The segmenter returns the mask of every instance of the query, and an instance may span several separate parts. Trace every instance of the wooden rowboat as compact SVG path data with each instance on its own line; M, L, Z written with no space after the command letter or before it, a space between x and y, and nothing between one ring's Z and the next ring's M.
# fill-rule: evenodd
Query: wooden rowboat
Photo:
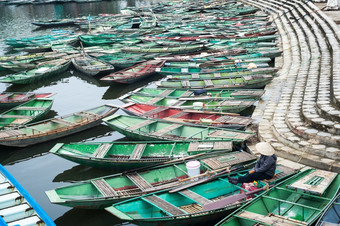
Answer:
M264 90L255 89L229 90L224 89L220 89L212 90L214 89L204 90L183 90L175 89L155 88L141 87L127 94L120 97L119 100L125 102L124 99L128 98L132 94L148 96L171 97L177 98L194 99L208 98L223 99L260 99L263 94L264 94Z
M133 103L128 103L120 107L122 110L131 115L135 115L140 117L160 119L186 124L190 124L217 127L233 129L240 129L248 126L252 121L251 117L246 117L240 116L236 114L220 113L206 111L188 110L184 110L176 108L143 104Z
M158 81L154 83L159 87L165 88L186 89L242 89L263 88L267 84L273 79L273 75L255 75L251 76L242 76L238 78L220 79L210 79L193 81L189 80L173 81Z
M206 142L196 141L198 142L149 142L151 141L135 142L129 141L127 142L93 143L75 143L67 144L57 143L50 151L50 152L66 159L76 162L80 164L94 167L109 168L115 168L119 167L132 168L143 167L187 157L197 154L211 153L219 151L222 152L227 152L232 150L232 143L227 141L223 142L214 141Z
M16 127L37 121L41 120L49 111L51 108L53 103L53 99L51 98L37 98L22 104L1 114L0 117L0 128L7 128Z
M173 98L149 96L137 95L132 94L124 97L126 99L119 99L125 102L131 101L130 102L160 106L170 106L176 108L183 109L187 109L207 111L235 113L238 113L250 107L255 104L256 100L240 99L216 98L212 97L202 98Z
M82 111L61 117L57 118L54 118L32 124L28 124L27 126L20 128L11 129L3 131L0 131L0 145L18 147L24 147L35 144L48 141L69 135L91 128L100 124L103 118L115 113L119 109L116 107L107 105L103 105L98 107Z
M19 183L1 164L0 166L0 182L1 186L0 193L0 202L1 200L0 209L0 225L38 225L55 226L55 223L53 221L32 197Z
M205 179L201 179L186 186L184 186L168 191L161 191L145 195L115 204L104 209L122 220L126 220L139 225L201 225L206 222L217 220L229 213L236 208L241 206L245 203L252 199L253 195L248 195L249 190L243 188L237 185L234 185L229 182L226 175L219 177L213 177L209 180ZM294 170L282 167L277 169L277 176L269 181L258 181L257 185L257 189L252 192L260 193L267 184L272 185L294 174ZM230 202L224 206L216 205L222 200L232 198L238 195L244 197ZM238 175L243 175L243 173L238 172ZM206 207L210 207L208 210ZM211 225L211 223L206 225Z
M91 179L86 181L57 188L55 190L45 191L48 197L52 203L71 207L82 208L102 208L107 207L117 202L136 197L153 192L177 187L183 185L187 185L200 178L208 178L226 169L235 170L240 170L251 166L255 158L250 154L243 152L230 152L232 153L215 154L211 156L200 156L196 155L186 158L162 164L152 167L138 169L125 172L104 177ZM192 179L187 171L185 162L191 159L195 159L200 162L200 174Z
M114 70L114 66L94 58L86 55L87 56L81 56L73 58L72 59L72 63L75 68L81 72L87 75L91 76L95 76L100 74L104 74L104 75L108 74Z
M52 96L56 94L54 93L34 93L26 92L28 93L10 92L2 92L4 93L0 93L0 108L11 107L13 107L21 104L28 101L32 100L36 98L47 98Z
M241 142L253 136L254 134L250 132L246 132L242 131L218 128L209 127L201 126L192 126L184 125L180 123L171 122L162 120L150 119L140 118L142 117L119 115L113 115L102 120L112 128L128 137L138 140L182 140L186 141L195 140L210 140L237 141Z
M320 170L312 169L308 169L283 182L264 193L253 201L227 217L216 225L252 225L256 224L263 225L312 225L320 216L322 212L330 201L334 198L339 188L340 182L340 176L336 173Z
M154 60L150 60L145 62L144 62L125 69L119 71L108 75L102 78L101 77L101 81L110 82L114 82L121 83L130 84L145 78L155 73L156 68L163 66L165 62L165 61Z

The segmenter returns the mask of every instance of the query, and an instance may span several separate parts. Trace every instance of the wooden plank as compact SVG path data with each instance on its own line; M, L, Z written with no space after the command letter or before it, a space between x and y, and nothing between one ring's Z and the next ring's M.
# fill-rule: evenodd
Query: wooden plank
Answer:
M287 217L278 216L273 214L270 214L266 216L252 212L244 211L239 214L234 216L239 217L249 219L256 222L261 223L268 224L266 225L285 226L290 226L299 224L302 225L307 225L307 222L300 221L292 219L291 219Z
M33 117L34 116L24 115L2 115L1 118L11 118L26 119L32 119Z
M199 74L195 73L193 75L192 73L192 78L199 79Z
M161 94L158 95L161 96L167 96L174 91L170 89L166 89L168 90L164 90Z
M151 110L144 113L144 115L150 116L156 114L157 114L169 108L161 106L159 107L157 107Z
M214 74L214 78L221 78L221 73L214 73L213 76Z
M182 82L181 80L182 87L190 87L190 82L187 80L183 80Z
M132 130L136 130L140 128L151 124L155 122L156 121L149 120L145 120L137 124L127 128L127 129Z
M56 119L52 119L51 122L52 122L65 125L67 126L71 126L75 124L74 122L67 121L63 119L59 118L54 118Z
M151 204L152 204L160 209L165 211L167 213L173 216L185 214L186 213L172 204L162 199L157 196L153 195L154 196L149 196L143 197L143 199Z
M109 143L105 143L105 144L100 145L92 155L92 157L99 158L103 158L111 147L113 145Z
M155 135L160 136L168 132L176 129L184 125L178 124L173 124L171 125L159 130L152 133L151 134L151 135Z
M208 137L220 138L231 139L238 139L243 140L247 139L252 136L251 134L235 132L232 131L216 130L208 134Z
M187 190L184 190L180 192L179 193L189 198L194 201L203 205L205 205L211 203L212 201L194 192L190 190L186 189Z
M150 100L145 103L146 104L152 105L159 101L163 99L163 97L156 97Z
M0 138L5 138L14 137L23 136L27 134L19 130L5 130L7 131L0 132Z
M147 189L151 189L154 187L149 183L142 177L137 173L132 173L130 174L125 175L139 188L143 191L146 191Z
M217 169L224 168L230 166L236 165L241 163L250 161L255 160L256 160L256 157L255 156L245 152L239 152L237 153L233 153L223 156L214 157L206 159L202 159L201 161L207 165L212 169L216 170Z
M21 107L17 107L16 110L41 110L39 111L43 110L46 110L46 108L40 107L27 107L23 106Z
M325 191L333 181L337 175L337 173L321 170L315 170L302 178L287 187L295 189L300 189L306 192L308 192L319 195L323 195ZM322 180L319 184L315 185L314 185L307 183L312 178L316 177L322 178Z
M209 80L204 80L205 86L209 87L214 86L214 85L211 80L207 79Z
M178 118L188 114L190 113L182 111L178 113L170 116L167 118Z
M107 182L103 179L98 179L100 180L92 180L91 182L99 191L104 197L110 197L117 196L117 194Z
M193 92L188 90L184 92L180 97L190 97L188 96L192 95Z
M145 148L148 145L146 144L137 144L134 149L130 157L130 159L137 160L135 159L140 159L143 153Z

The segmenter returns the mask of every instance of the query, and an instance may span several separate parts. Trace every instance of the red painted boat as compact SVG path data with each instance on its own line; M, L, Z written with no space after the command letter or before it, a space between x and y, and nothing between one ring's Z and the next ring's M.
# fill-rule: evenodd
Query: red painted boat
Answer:
M36 98L47 98L52 96L56 94L54 93L34 93L28 92L24 93L12 92L2 92L4 93L0 93L0 108L7 108L16 106L28 101L32 100Z
M150 60L133 66L108 75L100 79L103 81L108 82L114 82L121 83L130 84L149 76L155 73L156 68L162 67L164 65L165 61L161 60Z
M206 111L190 110L184 110L176 108L170 107L160 106L156 106L144 104L132 103L128 103L121 106L120 107L122 110L131 115L134 115L142 117L160 119L188 124L193 124L210 126L227 128L234 129L238 129L243 128L247 126L252 123L252 119L248 117L240 116L238 114L226 113L219 113Z

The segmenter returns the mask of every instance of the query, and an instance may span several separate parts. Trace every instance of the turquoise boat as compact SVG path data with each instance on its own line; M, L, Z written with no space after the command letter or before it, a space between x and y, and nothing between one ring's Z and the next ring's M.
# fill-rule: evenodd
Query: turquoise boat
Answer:
M252 199L253 195L246 195L249 191L237 185L233 185L228 180L228 175L207 180L202 179L187 186L183 186L169 191L162 191L144 195L140 197L117 203L104 209L122 220L126 220L139 225L201 225L205 224L210 225L215 221L221 218L235 209ZM259 194L265 186L274 184L294 174L294 170L283 167L277 167L277 176L269 181L258 181L257 186L253 186ZM244 199L235 200L224 206L216 206L220 201L227 198L231 198L242 195ZM244 173L238 172L237 175L244 175ZM208 209L205 207L215 205Z
M0 225L38 225L55 226L55 223L53 221L39 205L33 198L5 168L0 164L0 187L1 185L0 194Z
M312 169L308 169L283 182L262 194L254 200L228 216L216 225L245 226L257 224L262 225L312 225L320 216L327 206L336 195L340 185L340 178L339 174L327 171Z
M134 116L114 115L103 119L103 121L113 129L125 135L126 136L136 140L151 140L155 141L159 140L186 141L202 140L207 141L217 140L230 141L242 142L252 137L254 134L250 132L210 127L200 126L190 126L158 119L147 119Z
M219 172L226 172L226 168L232 171L239 171L254 165L255 157L245 152L232 152L230 153L217 153L209 155L195 155L177 160L164 163L151 167L141 168L103 177L90 179L79 183L75 183L48 191L46 193L51 203L78 208L95 209L107 207L115 203L140 196L157 191L176 188L177 187L194 183L198 179L207 179L217 175ZM191 176L188 172L186 164L194 159L200 163L199 170L199 174L195 176ZM212 161L216 164L211 164Z
M48 113L51 108L53 103L53 99L51 98L37 98L22 104L1 114L0 117L0 128L7 128L16 127L37 121L41 120Z
M97 143L93 142L64 144L60 143L56 144L49 152L74 162L87 166L103 168L115 168L119 167L128 168L132 168L143 167L165 162L189 157L193 155L217 152L228 152L232 150L232 142L227 141L223 142L216 141L204 142L200 141L192 142L169 142L160 141L156 142L144 141L138 142L134 141L122 142L105 142Z

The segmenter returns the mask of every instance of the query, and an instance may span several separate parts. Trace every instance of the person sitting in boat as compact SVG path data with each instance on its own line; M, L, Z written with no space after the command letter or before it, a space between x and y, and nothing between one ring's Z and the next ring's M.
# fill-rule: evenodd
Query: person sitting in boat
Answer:
M268 179L270 179L274 177L276 168L276 164L277 158L275 154L275 151L272 146L268 143L264 142L259 142L261 143L256 144L255 148L261 155L257 162L256 163L254 169L244 176L243 176L236 178L228 178L229 182L233 184L242 183L247 183L259 180Z

